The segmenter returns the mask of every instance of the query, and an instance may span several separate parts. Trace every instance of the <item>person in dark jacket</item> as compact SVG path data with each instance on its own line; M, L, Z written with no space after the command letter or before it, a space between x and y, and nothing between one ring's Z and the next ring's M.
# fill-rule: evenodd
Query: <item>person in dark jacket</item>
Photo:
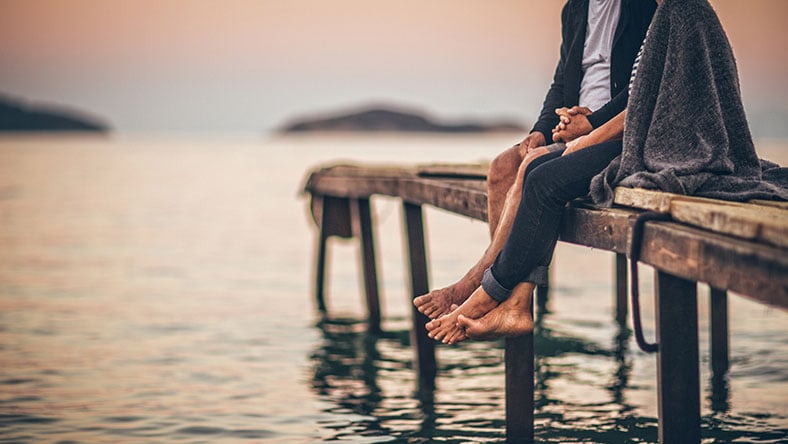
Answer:
M416 298L414 302L419 311L433 319L449 313L453 305L463 303L480 284L484 270L491 265L507 236L520 201L520 193L528 165L536 158L563 148L563 144L546 146L548 141L568 142L601 126L625 109L628 98L628 85L634 60L643 40L656 7L655 0L568 0L561 13L562 37L559 61L539 116L529 135L523 141L500 154L491 163L487 178L488 200L488 218L492 241L482 257L459 282ZM539 284L546 283L548 258L545 264L535 269L529 279Z

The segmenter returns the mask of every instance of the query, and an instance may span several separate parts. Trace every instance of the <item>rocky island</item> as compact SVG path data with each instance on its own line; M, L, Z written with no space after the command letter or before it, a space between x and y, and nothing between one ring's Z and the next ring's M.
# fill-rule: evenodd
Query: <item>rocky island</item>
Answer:
M109 127L95 118L87 116L79 112L58 107L47 107L31 106L19 100L0 95L0 132L40 132L45 131L49 132L66 131L93 132L105 133L109 131Z
M511 132L521 132L525 129L519 124L508 122L500 122L486 123L465 121L449 123L439 122L419 112L406 111L394 109L389 107L371 107L364 109L341 113L328 114L316 117L299 118L282 127L279 131L285 133L294 133L315 131L342 132L427 132L460 133Z

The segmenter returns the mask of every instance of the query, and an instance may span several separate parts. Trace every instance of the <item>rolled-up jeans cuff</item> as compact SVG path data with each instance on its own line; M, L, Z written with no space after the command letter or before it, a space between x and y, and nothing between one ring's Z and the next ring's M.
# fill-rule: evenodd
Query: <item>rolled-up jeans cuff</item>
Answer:
M481 286L490 297L498 302L502 302L509 298L513 290L505 287L499 283L492 273L491 268L487 268L484 272L482 277ZM531 282L539 286L543 286L548 284L548 278L549 266L536 266L522 282Z
M490 268L488 268L484 271L481 283L481 285L485 292L493 299L498 302L502 302L509 298L512 292L512 290L501 285L493 275Z
M539 286L543 286L548 285L548 279L549 267L544 265L538 266L531 271L524 281L525 282L531 282Z

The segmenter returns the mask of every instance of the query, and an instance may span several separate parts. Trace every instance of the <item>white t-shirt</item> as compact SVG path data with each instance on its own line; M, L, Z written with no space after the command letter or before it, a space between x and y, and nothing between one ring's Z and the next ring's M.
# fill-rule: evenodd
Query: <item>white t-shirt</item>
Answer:
M587 28L582 63L583 76L580 89L579 105L587 107L595 112L611 99L610 90L610 75L612 44L615 32L620 16L621 0L589 0Z

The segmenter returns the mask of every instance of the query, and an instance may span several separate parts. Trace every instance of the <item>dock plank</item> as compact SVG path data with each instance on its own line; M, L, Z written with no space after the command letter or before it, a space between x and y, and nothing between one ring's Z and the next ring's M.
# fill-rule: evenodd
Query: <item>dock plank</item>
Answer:
M424 177L466 178L471 179L479 179L486 180L489 168L489 162L482 163L462 164L437 164L419 165L417 168L418 175Z
M788 247L788 210L778 205L766 205L761 201L745 203L724 201L712 199L679 195L651 190L619 187L615 192L615 204L670 214L675 220L712 231L747 239L757 240L781 247Z
M641 258L642 262L683 278L707 283L716 288L730 290L773 306L788 308L788 256L783 248L728 236L673 222L650 222L645 226ZM638 212L634 210L615 208L603 210L581 205L567 208L561 230L561 241L621 253L628 253L632 227Z

